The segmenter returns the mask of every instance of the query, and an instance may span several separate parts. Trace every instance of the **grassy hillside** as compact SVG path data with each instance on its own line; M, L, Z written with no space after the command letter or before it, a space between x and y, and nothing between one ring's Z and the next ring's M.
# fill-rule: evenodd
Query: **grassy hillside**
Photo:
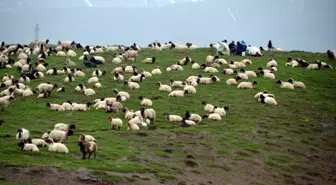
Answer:
M312 71L299 68L285 67L286 57L301 58L309 62L313 62L318 59L326 62L335 67L335 63L327 60L326 54L320 54L300 52L282 53L274 53L264 52L265 56L260 58L246 57L225 57L227 61L249 58L254 62L248 69L255 70L261 66L265 67L269 57L273 55L279 64L276 79L286 81L290 78L304 82L308 88L291 90L281 89L276 85L276 81L259 77L248 81L258 80L257 89L241 90L234 86L229 86L224 82L231 77L220 73L216 74L221 81L214 84L197 86L197 94L190 94L183 98L170 98L167 93L158 91L157 82L168 84L170 78L177 80L185 80L188 76L201 74L205 76L211 75L200 70L192 70L190 65L184 66L184 72L166 72L165 68L188 54L197 63L203 63L207 55L216 53L209 49L181 51L171 50L159 52L144 50L138 58L138 62L125 62L129 65L133 64L148 71L160 66L164 74L144 79L139 90L129 90L120 82L114 81L111 72L118 65L112 64L112 53L100 54L107 60L99 69L106 70L107 74L99 79L104 87L96 90L96 96L87 97L72 90L81 82L86 83L94 69L86 69L77 59L83 51L77 51L78 57L72 59L86 73L86 77L75 77L75 82L67 84L63 82L65 75L51 76L31 81L28 85L34 89L39 83L48 81L65 86L67 92L61 93L53 92L50 98L44 99L18 97L0 116L6 123L0 127L0 157L1 171L7 171L0 175L0 184L45 184L44 170L57 169L58 173L65 172L70 176L77 177L78 169L87 169L90 176L98 177L102 183L112 182L119 184L251 184L265 185L272 184L335 184L336 138L335 134L336 108L336 71L329 69ZM68 100L78 103L92 102L98 98L115 96L113 92L115 88L131 93L131 100L123 102L124 107L135 110L140 108L139 95L152 99L157 115L156 130L143 129L138 132L127 131L123 112L112 115L124 119L124 125L121 131L112 131L105 111L92 109L88 112L54 112L46 109L46 102L62 103ZM66 144L70 151L68 155L51 153L45 148L41 148L39 153L20 152L15 136L18 128L22 127L28 129L32 138L40 138L42 134L52 129L56 123L76 124L77 129L74 136L70 136ZM186 110L204 115L202 100L220 106L229 106L229 111L222 121L211 121L204 119L201 124L188 128L179 127L179 123L168 123L164 117L164 113L183 115ZM77 143L80 134L89 134L96 138L99 149L96 159L80 160L81 156ZM270 106L259 103L253 98L256 93L265 90L275 94L278 106ZM62 68L66 57L53 57L46 59L50 67ZM17 170L22 167L28 167L36 171L30 172L24 171L25 175L33 177L28 182L22 180L23 175L14 170L10 166ZM16 69L0 69L0 76L9 73L18 78L19 74ZM144 64L140 62L145 58L153 56L157 58L158 64ZM70 178L58 178L54 184L58 184ZM127 80L131 74L123 74Z

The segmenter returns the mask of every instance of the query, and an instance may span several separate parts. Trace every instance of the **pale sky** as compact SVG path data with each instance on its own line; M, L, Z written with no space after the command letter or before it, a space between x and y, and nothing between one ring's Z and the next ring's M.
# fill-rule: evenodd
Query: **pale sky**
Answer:
M300 50L324 52L328 49L336 50L336 0L209 0L0 0L0 15L1 19L0 40L9 43L28 43L34 40L34 29L36 22L40 25L39 39L49 39L53 44L60 40L74 40L83 44L103 45L108 44L122 44L129 45L135 42L141 46L146 46L153 41L167 42L171 41L181 44L190 42L199 46L208 47L209 43L224 40L233 41L244 40L248 44L255 46L266 46L268 40L272 40L274 46L289 50Z

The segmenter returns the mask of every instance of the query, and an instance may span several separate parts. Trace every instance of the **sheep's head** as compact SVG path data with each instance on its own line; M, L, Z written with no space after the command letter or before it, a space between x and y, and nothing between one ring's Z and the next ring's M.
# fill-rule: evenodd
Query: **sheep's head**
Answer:
M288 82L292 84L293 84L293 79L289 79Z
M210 115L207 114L203 115L202 119L203 118L208 118L209 116Z
M68 137L69 136L72 136L74 134L73 130L69 129L67 132Z
M109 116L108 119L110 122L114 119L113 118L112 116Z
M69 125L69 129L76 129L76 126L74 124L70 124L72 125Z
M279 84L282 84L282 81L279 80L275 83Z
M225 109L223 110L227 110L225 111L229 110L229 107L227 106L222 107Z
M20 146L21 152L23 150L25 143L23 142L19 142L21 143L18 143L19 148Z

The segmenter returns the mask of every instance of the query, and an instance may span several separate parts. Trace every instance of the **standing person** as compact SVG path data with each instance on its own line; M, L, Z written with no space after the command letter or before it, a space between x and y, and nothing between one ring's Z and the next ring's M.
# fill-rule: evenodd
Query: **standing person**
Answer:
M244 51L244 45L242 44L238 41L237 44L236 55L240 55L241 56Z
M273 47L272 42L273 41L269 40L268 45L268 50L271 51L272 51Z
M229 47L231 55L235 55L236 50L236 46L233 40L229 45Z

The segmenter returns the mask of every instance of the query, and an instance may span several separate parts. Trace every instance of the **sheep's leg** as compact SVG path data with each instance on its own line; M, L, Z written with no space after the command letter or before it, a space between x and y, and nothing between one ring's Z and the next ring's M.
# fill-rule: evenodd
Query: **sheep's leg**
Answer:
M154 124L154 119L150 119L150 124Z
M89 152L88 160L91 156L92 154L92 152Z
M94 158L96 158L96 152L94 152Z
M4 111L4 107L3 106L1 110L2 110L3 113Z
M112 130L116 129L115 128L114 124L111 129Z
M118 131L120 131L121 127L119 125L118 127Z

